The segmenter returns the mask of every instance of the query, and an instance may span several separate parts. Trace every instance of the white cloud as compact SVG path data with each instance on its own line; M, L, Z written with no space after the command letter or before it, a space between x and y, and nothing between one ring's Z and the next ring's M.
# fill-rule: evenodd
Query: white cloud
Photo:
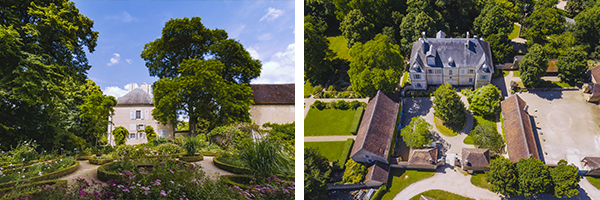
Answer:
M128 93L128 90L119 88L120 87L114 86L108 86L110 87L106 87L103 92L104 92L105 95L113 96L117 98L121 97Z
M127 12L123 11L120 15L112 15L104 17L107 19L116 20L117 20L121 21L126 22L136 21L137 19L133 17Z
M119 64L120 62L120 54L116 53L113 53L114 57L111 58L109 63L106 64L109 66L113 66L111 65Z
M122 13L122 17L121 19L125 22L129 22L133 20L133 18L129 13L125 12Z
M272 37L270 33L266 33L261 35L260 35L256 38L259 40L263 41L267 41L271 39Z
M286 50L282 52L281 51L274 54L271 59L263 64L261 72L261 76L251 82L254 84L261 84L284 83L294 83L295 65L295 44L293 43L288 46Z
M126 62L130 64L131 64L131 61L133 60L129 59L125 59Z
M242 33L246 26L244 25L236 25L232 28L231 28L228 30L227 31L230 38L236 38Z
M271 7L269 7L266 15L265 15L258 21L262 21L266 19L269 21L273 20L277 18L282 15L284 11L283 10L279 10Z
M260 57L258 53L254 48L250 47L246 49L249 53L253 59L260 59Z

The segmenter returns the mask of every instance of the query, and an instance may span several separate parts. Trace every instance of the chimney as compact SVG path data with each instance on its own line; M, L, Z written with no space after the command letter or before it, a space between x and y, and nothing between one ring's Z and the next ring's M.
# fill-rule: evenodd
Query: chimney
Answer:
M469 35L470 35L468 31L466 33L466 39L468 40L469 39Z
M151 94L152 91L151 86L150 84L146 83L142 83L140 86L140 88L146 92L146 93Z
M425 33L423 30L422 35L423 40L427 39L426 38L426 31Z
M468 31L466 33L466 39L465 46L467 50L469 47L469 35L470 35Z
M138 86L136 83L130 83L126 85L126 88L129 92L139 87Z

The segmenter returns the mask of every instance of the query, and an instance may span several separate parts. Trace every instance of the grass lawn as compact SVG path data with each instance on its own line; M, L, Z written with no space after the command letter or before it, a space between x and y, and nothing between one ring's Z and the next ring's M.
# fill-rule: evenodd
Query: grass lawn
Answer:
M455 136L464 128L464 124L453 127L446 126L442 121L442 120L436 117L434 117L434 121L435 125L440 132L444 135L449 136Z
M410 76L409 72L407 71L405 71L403 76L402 78L401 87L403 88L407 85L411 83Z
M503 70L503 75L504 77L509 76L507 75L511 72L508 70Z
M318 149L321 153L323 155L330 161L333 161L339 159L342 151L343 151L344 145L346 141L332 141L330 142L305 142L304 144L304 148L312 147Z
M593 177L589 176L584 177L595 187L598 189L600 189L600 178Z
M519 33L520 26L519 26L515 24L513 24L514 29L513 30L509 35L508 37L510 41L511 40L518 37L518 33Z
M309 97L312 93L314 89L314 87L311 83L307 81L304 85L304 98L305 98Z
M331 109L327 109L319 110L312 107L307 114L305 121L305 125L304 136L316 136L339 135L352 135L349 130L353 120L355 112L356 111L351 109L345 110Z
M468 135L463 141L464 144L468 144L473 145L474 143L473 137L470 136L472 135Z
M437 199L438 200L474 200L474 199L466 197L461 196L453 193L441 190L428 190L413 197L409 200L419 200L421 195Z
M393 168L390 173L392 176L391 184L389 184L389 189L382 198L382 200L390 200L394 198L398 193L411 184L420 180L431 177L436 173L434 172L423 171L409 170L399 169Z
M503 121L502 112L500 112L500 118L502 133L501 132L503 140L506 145L505 131Z
M336 55L333 59L338 58L343 59L350 60L349 49L347 46L347 42L345 38L341 35L333 37L329 37L326 39L328 39L330 43L329 47Z
M513 73L513 77L520 77L520 71L518 70L514 70Z
M484 188L489 190L491 185L485 179L485 174L483 173L474 173L471 177L470 182L474 185L478 187Z

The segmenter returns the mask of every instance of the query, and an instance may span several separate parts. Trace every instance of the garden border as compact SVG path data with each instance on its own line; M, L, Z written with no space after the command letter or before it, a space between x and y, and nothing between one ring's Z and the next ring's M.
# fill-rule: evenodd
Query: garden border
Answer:
M216 166L221 169L235 174L242 174L247 175L251 174L251 170L249 168L241 167L224 163L224 162L218 160L222 157L220 155L213 158L213 162L215 165Z
M56 179L70 174L74 172L78 169L80 165L78 161L75 161L75 164L66 168L62 170L55 171L45 175L35 177L27 179L24 180L26 180L34 182ZM13 187L16 183L16 181L11 181L13 182L9 182L0 184L0 189L5 188Z
M56 180L48 180L35 182L22 185L21 187L33 187L45 185L50 185L63 184L65 185L69 182L66 180L58 180L54 179ZM8 193L14 189L13 187L7 187L9 188L4 188L0 189L0 196L2 196ZM32 191L22 194L24 196L30 195L40 192L36 190L37 191ZM53 184L48 184L48 183L52 183Z
M189 162L196 162L201 161L203 160L203 156L201 152L200 155L194 156L183 156L179 157L179 160Z
M99 157L94 157L88 160L90 164L97 165L102 165L107 163L112 162L115 160L111 158L103 159L96 159Z

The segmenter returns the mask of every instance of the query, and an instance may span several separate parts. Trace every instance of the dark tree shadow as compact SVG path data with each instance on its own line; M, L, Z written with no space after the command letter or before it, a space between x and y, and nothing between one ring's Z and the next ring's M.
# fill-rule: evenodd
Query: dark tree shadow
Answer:
M540 160L545 163L544 153L541 147L541 144L543 141L539 139L538 131L538 127L536 125L535 119L534 117L530 115L530 120L532 127L534 138L534 139L536 142L536 146L539 156Z
M564 93L560 90L545 91L541 90L530 90L529 93L533 94L541 98L551 101L557 99L562 99L562 93Z
M431 108L433 104L432 103L431 98L427 97L416 97L414 98L404 98L403 108L402 108L404 116L403 115L402 123L403 127L409 124L412 118L415 117L420 116L424 116L428 113Z
M508 95L508 88L506 86L505 78L504 76L500 76L502 77L494 78L492 80L492 84L494 84L502 93L503 97L507 97Z
M436 142L436 146L438 149L438 159L442 158L440 157L446 155L446 152L450 149L451 145L440 136L438 132L432 132L431 138L433 142Z

